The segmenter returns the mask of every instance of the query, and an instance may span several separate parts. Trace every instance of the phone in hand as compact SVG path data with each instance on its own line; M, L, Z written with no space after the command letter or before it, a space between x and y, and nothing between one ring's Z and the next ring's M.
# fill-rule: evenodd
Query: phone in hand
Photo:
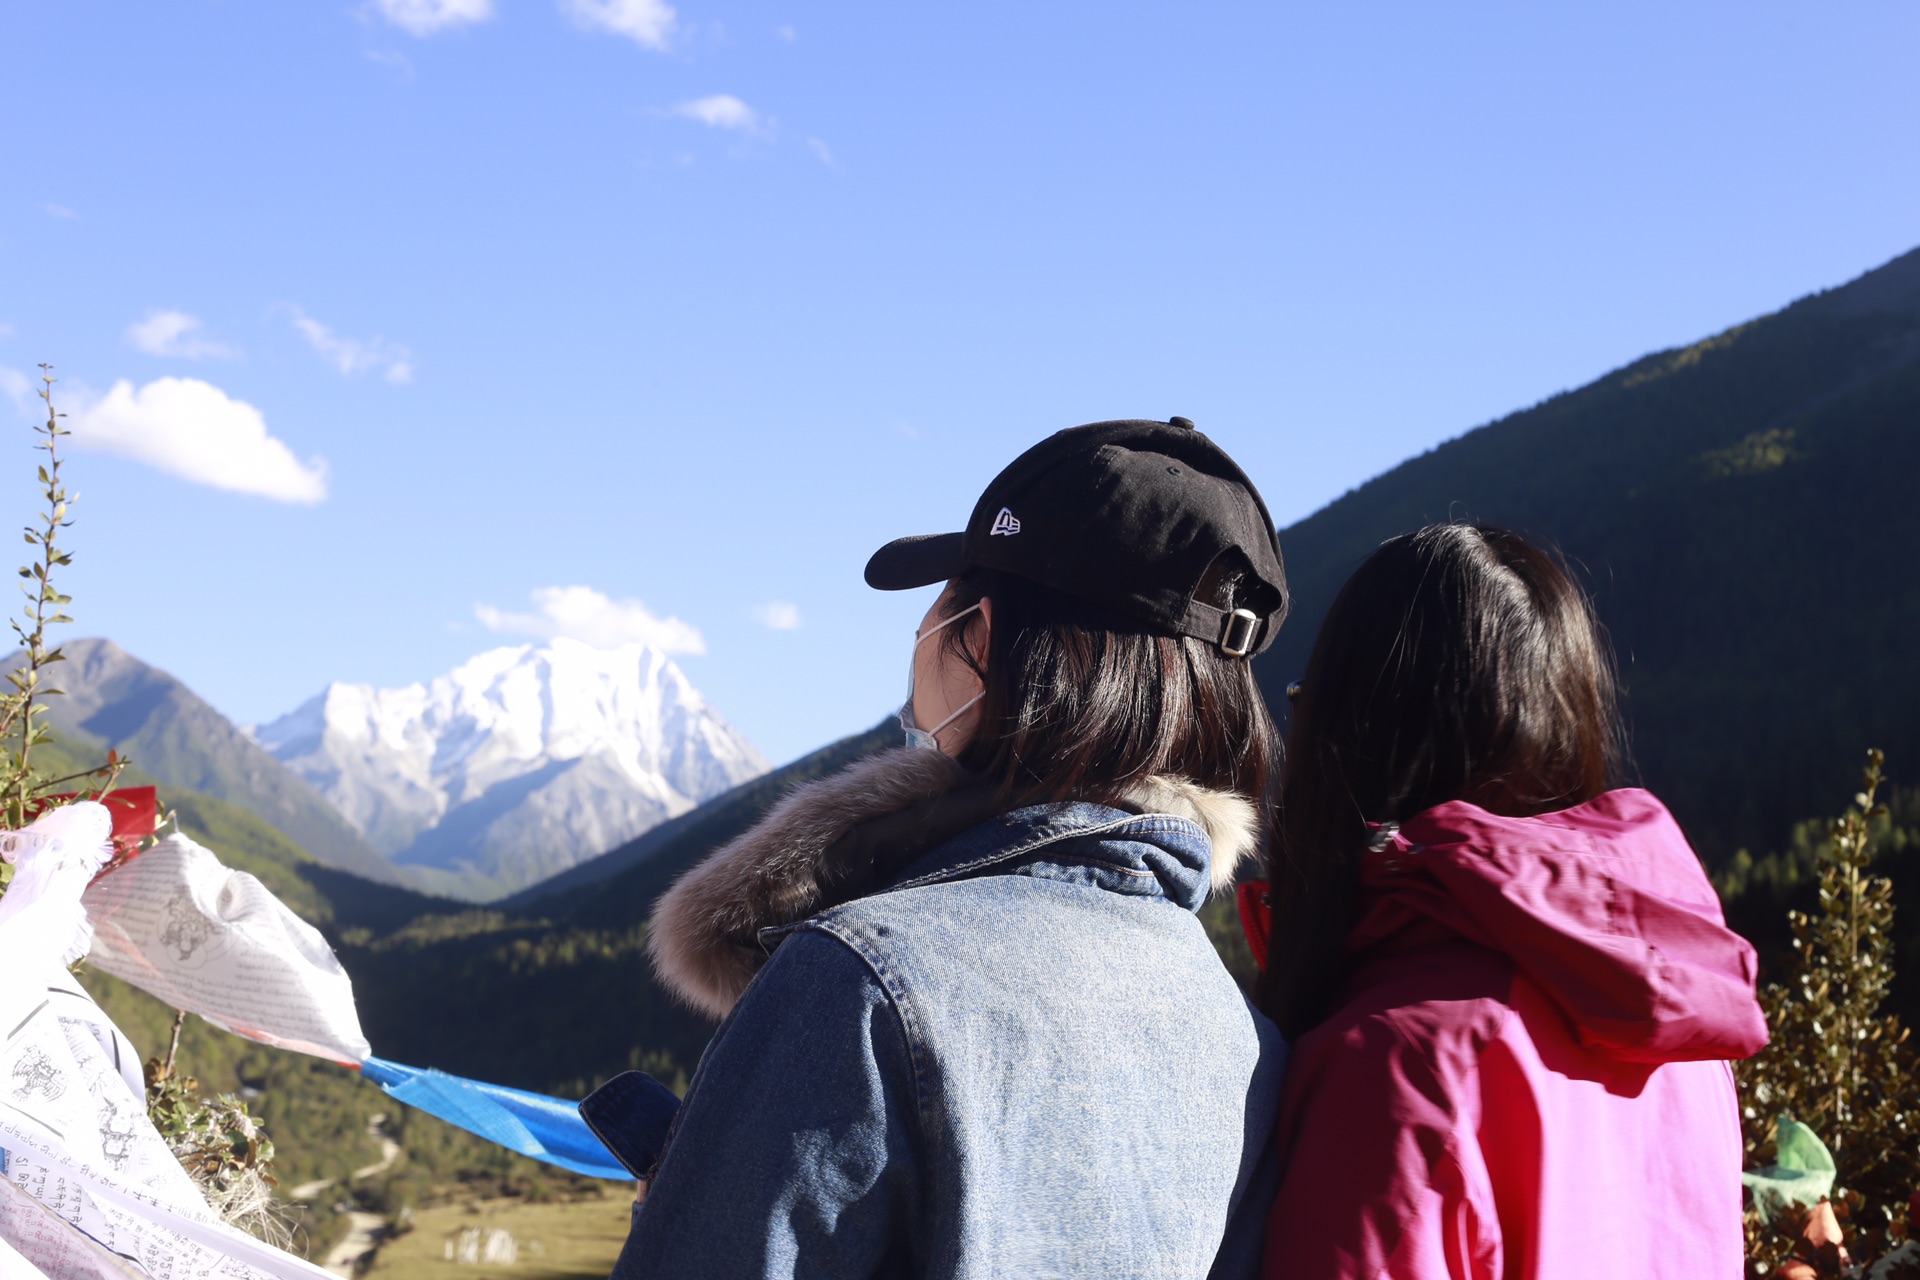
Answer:
M666 1086L645 1072L627 1071L613 1078L577 1104L581 1116L591 1131L636 1179L649 1179L658 1164L682 1100Z

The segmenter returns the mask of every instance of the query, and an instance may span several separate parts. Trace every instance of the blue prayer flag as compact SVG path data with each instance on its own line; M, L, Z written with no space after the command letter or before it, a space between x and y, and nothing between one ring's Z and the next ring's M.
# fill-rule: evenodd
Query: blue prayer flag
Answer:
M363 1075L398 1100L520 1154L587 1176L630 1181L634 1178L584 1123L574 1102L452 1076L436 1070L416 1068L369 1056L360 1067Z

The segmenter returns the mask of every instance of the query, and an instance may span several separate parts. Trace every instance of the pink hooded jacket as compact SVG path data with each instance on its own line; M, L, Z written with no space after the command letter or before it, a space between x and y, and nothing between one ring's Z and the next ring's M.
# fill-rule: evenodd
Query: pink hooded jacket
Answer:
M1626 788L1570 810L1526 819L1499 818L1465 801L1421 813L1364 860L1357 925L1348 942L1355 969L1334 1015L1295 1046L1277 1130L1285 1177L1267 1231L1265 1275L1273 1280L1319 1280L1323 1277L1733 1280L1742 1275L1741 1134L1728 1059L1750 1056L1767 1042L1750 945L1726 928L1716 896L1672 816L1649 792Z

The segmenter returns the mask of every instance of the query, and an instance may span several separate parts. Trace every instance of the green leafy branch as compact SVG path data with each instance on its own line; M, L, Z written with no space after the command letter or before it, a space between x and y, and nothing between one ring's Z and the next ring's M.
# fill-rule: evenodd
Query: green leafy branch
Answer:
M46 420L33 429L40 439L34 448L47 456L36 472L44 505L37 519L24 528L24 541L34 549L31 561L18 570L27 604L19 617L8 619L20 647L19 658L5 673L8 688L0 694L0 803L0 826L17 830L31 820L49 797L65 789L95 797L110 791L127 762L117 751L109 751L105 765L57 777L42 777L33 766L33 749L49 741L52 732L45 722L46 700L62 692L49 682L49 669L66 658L60 646L48 644L48 628L73 621L64 610L72 599L55 586L56 571L72 564L72 554L60 545L60 531L71 526L70 510L79 495L67 493L62 476L61 439L70 434L54 402L52 365L42 364L40 397L46 406ZM12 865L0 862L0 893L12 879Z
M7 749L4 780L0 788L0 813L9 827L17 829L27 821L28 804L36 788L30 761L32 749L47 740L51 733L42 721L44 698L61 692L45 683L46 670L66 657L61 649L47 645L47 627L72 621L61 609L72 599L54 587L53 570L71 564L71 554L58 546L58 532L72 523L68 515L71 500L61 479L60 439L69 434L53 401L51 367L43 363L41 397L47 408L46 422L35 429L43 438L35 447L47 454L47 463L37 469L46 506L37 523L25 527L25 541L36 549L33 561L19 570L22 589L29 602L21 619L9 620L23 652L24 662L6 673L14 692L0 706L0 740L18 737Z

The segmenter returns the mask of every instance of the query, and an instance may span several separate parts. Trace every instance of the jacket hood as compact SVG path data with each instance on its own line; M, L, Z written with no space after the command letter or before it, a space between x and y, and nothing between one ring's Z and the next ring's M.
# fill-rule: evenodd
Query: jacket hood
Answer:
M715 850L673 884L652 911L648 950L657 976L677 997L711 1016L725 1017L767 957L759 931L791 924L885 886L884 864L895 866L1004 811L994 792L941 752L900 748L866 757L834 775L797 787L744 834ZM1214 892L1225 891L1258 843L1254 804L1241 796L1202 787L1183 779L1163 776L1144 779L1121 799L1120 807L1136 813L1166 814L1192 820L1206 832L1212 847L1209 874Z
M1378 841L1364 859L1358 923L1348 942L1357 964L1432 941L1435 925L1503 954L1565 1014L1583 1047L1604 1056L1640 1064L1748 1057L1766 1044L1769 1035L1755 995L1755 949L1727 927L1716 894L1676 822L1659 800L1644 790L1622 788L1565 811L1525 818L1498 817L1468 802L1451 802L1422 813Z

